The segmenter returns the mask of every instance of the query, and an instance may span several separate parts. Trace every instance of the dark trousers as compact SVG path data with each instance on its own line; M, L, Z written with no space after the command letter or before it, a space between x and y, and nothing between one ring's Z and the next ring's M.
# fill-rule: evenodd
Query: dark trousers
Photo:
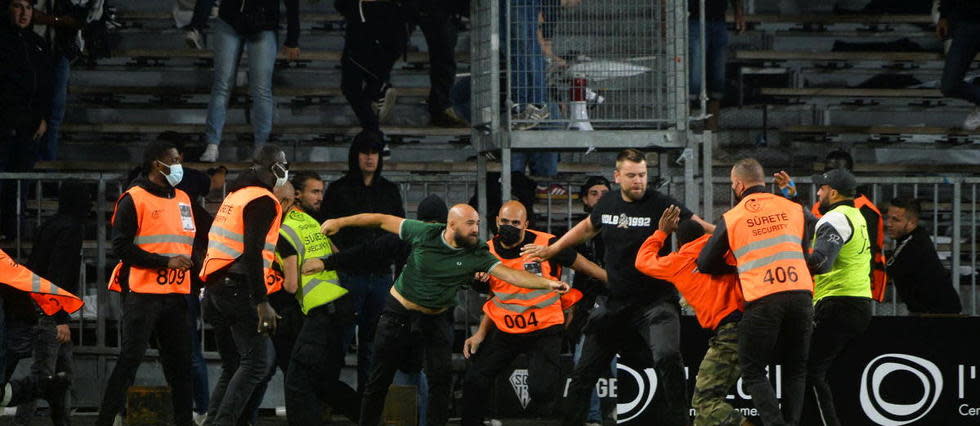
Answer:
M951 44L946 56L941 82L941 90L944 96L962 99L980 106L980 87L974 84L965 82L964 78L977 54L980 50L980 22L958 21L954 19L951 24Z
M177 425L192 425L191 337L186 324L188 312L184 294L145 294L128 292L123 294L123 311L121 325L122 344L116 364L108 380L96 425L111 426L116 416L121 413L125 403L127 390L132 385L149 343L152 334L159 340L159 354L165 377L170 387L173 401L174 420Z
M421 1L418 13L413 19L412 26L417 25L421 30L426 40L428 50L430 67L430 91L428 99L428 105L430 112L435 113L441 112L452 105L450 94L455 81L456 68L455 51L457 40L457 25L451 10L451 1Z
M832 392L826 377L835 360L845 347L869 327L871 319L871 299L862 297L825 297L818 302L814 310L814 326L807 365L806 384L806 418L817 418L822 425L841 425L836 413Z
M418 372L423 364L429 384L427 419L429 425L445 425L448 419L450 396L452 336L451 317L449 312L437 315L428 315L406 309L390 295L379 321L374 343L374 351L369 378L364 390L359 424L363 426L376 426L380 423L386 395L395 373L399 369L408 373Z
M664 424L679 425L687 424L689 401L680 346L679 306L676 300L666 300L650 305L631 305L612 299L605 305L594 309L585 327L585 339L581 358L573 370L567 396L562 405L563 424L579 426L584 423L589 407L589 401L597 380L608 372L610 363L617 353L637 353L643 358L640 362L653 365L662 387L667 411L663 414Z
M360 5L368 22L362 22L359 15L346 19L345 42L341 60L342 69L341 78L342 93L350 104L362 128L370 130L380 130L380 125L378 117L371 108L371 103L380 96L383 85L389 81L391 71L395 63L404 52L407 39L406 25L400 9L392 2L365 2ZM358 7L354 6L356 15Z
M194 393L193 397L195 413L204 414L208 411L209 393L210 389L209 386L207 364L203 355L203 346L201 330L203 325L200 320L201 316L201 302L197 292L192 291L192 293L185 296L188 307L188 327L191 334L192 350L191 354L192 364L192 377Z
M32 138L37 127L30 128L10 128L0 127L0 172L28 172L32 170L37 160L39 143ZM17 230L18 217L24 209L30 187L29 181L20 181L20 206L18 206L18 185L16 180L3 180L0 186L0 235L5 235L9 240L17 237Z
M524 334L503 333L494 327L485 341L478 349L466 373L464 384L462 426L481 426L483 422L491 385L498 374L503 371L522 353L527 354L529 359L528 372L528 392L531 400L528 411L542 417L551 417L553 404L560 391L560 371L559 358L561 349L564 325L557 325L541 330Z
M303 325L304 317L294 296L281 289L279 292L269 295L269 301L279 317L276 332L270 336L274 350L274 365L258 387L253 392L239 424L255 424L258 416L258 411L260 407L269 383L275 375L276 367L282 371L284 383L289 370L290 360L294 345Z
M739 360L744 388L751 398L765 425L794 425L799 423L803 404L807 358L813 326L812 294L807 291L793 291L772 294L746 304L743 317L739 324ZM782 411L765 369L777 361L782 353L783 379L783 392Z
M64 343L58 343L57 338L56 323L54 319L43 315L34 327L32 336L33 362L31 368L31 375L38 377L45 377L52 376L58 373L65 373L70 380L73 371L72 354L73 345L71 341ZM48 399L50 418L54 426L70 425L70 392L65 392L58 397ZM36 405L36 399L19 405L14 421L14 425L29 425L34 416Z
M238 424L242 417L248 415L247 407L255 391L265 379L273 367L273 346L269 336L257 333L258 319L255 306L244 283L231 278L227 278L208 287L209 296L205 308L205 319L215 327L217 336L221 328L219 339L219 353L222 357L222 372L211 396L207 424L212 425L231 425ZM229 340L233 341L234 349L229 348ZM237 358L232 354L237 351Z
M339 344L342 339L344 327L353 321L353 313L350 297L344 296L333 302L310 310L297 339L292 353L291 368L286 377L285 397L289 424L299 426L322 424L323 402L356 422L360 414L360 395L347 384L340 380L340 372L344 365L344 352Z
M360 393L368 379L373 351L373 344L378 322L381 314L384 309L393 282L391 273L369 273L359 274L341 273L340 278L345 288L349 289L347 296L352 307L356 324L352 322L345 327L341 344L341 350L344 354L350 346L356 332L358 340L357 351L357 388Z

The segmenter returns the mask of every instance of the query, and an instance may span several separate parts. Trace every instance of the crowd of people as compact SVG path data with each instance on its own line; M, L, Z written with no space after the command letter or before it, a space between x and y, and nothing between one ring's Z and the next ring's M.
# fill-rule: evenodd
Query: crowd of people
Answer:
M461 346L468 367L462 377L462 423L483 425L491 383L521 354L529 356L529 416L575 425L603 423L594 384L614 371L616 353L636 354L656 370L665 398L659 417L665 424L688 424L690 407L696 409L695 424L752 424L724 398L740 376L764 424L796 424L806 409L837 425L828 374L837 356L870 325L872 300L881 300L888 273L912 313L959 313L961 304L926 233L916 225L921 208L912 200L893 199L885 216L864 200L850 171L853 162L839 152L830 153L829 170L814 177L819 202L810 209L800 204L792 177L781 171L772 176L780 191L768 193L762 166L753 159L738 160L729 176L739 203L712 225L676 201L648 186L646 155L632 148L619 153L613 175L617 188L600 176L591 177L580 190L587 217L561 237L530 228L533 219L520 201L503 202L494 220L494 237L479 241L480 217L466 203L449 207L435 195L418 205L418 220L405 219L398 188L382 176L381 143L361 136L351 147L348 173L328 185L314 172L291 173L284 151L266 143L233 183L213 219L202 203L212 184L204 172L183 168L181 152L164 140L148 146L139 172L116 203L111 222L112 251L119 259L107 286L122 295L121 351L105 387L97 424L110 426L124 413L126 396L151 341L156 341L173 404L173 421L181 425L254 423L266 389L277 367L283 371L287 418L291 425L318 424L327 408L363 425L379 425L389 387L394 382L418 384L421 416L426 424L447 424L452 395L453 309L460 288L471 287L487 295L481 321ZM93 203L77 181L63 184L58 214L40 227L26 268L5 259L16 272L4 273L3 290L6 380L4 405L18 405L18 422L30 421L37 397L48 400L54 424L67 424L70 402L65 396L72 372L72 334L69 314L82 306L77 297L81 226ZM680 347L681 297L694 310L701 327L714 332L689 399ZM201 350L199 316L212 327L221 360L221 375L211 389ZM573 343L576 355L565 398L561 398L559 357L565 340ZM783 398L778 402L765 370L780 355L783 368ZM358 358L355 386L339 378L355 334ZM886 259L881 246L883 228L896 241L896 250ZM12 379L18 360L33 357L29 375ZM561 281L565 267L575 271L573 286ZM678 250L669 250L675 233Z
M480 241L481 218L473 207L430 196L417 206L417 219L408 219L398 186L383 176L385 138L380 126L396 99L390 76L415 26L420 27L429 46L431 88L427 102L433 126L465 127L449 100L455 77L456 5L435 0L408 7L399 2L337 0L336 7L346 20L341 87L362 127L350 146L347 173L332 183L309 171L292 172L284 150L267 142L273 124L272 78L278 47L279 1L223 0L211 26L215 63L203 161L215 161L237 65L247 49L255 145L248 170L237 176L213 218L203 203L213 184L204 172L183 168L183 152L163 140L148 145L138 173L115 203L111 221L112 254L119 259L106 285L122 297L119 356L105 385L97 425L113 425L124 413L127 393L152 341L156 342L172 400L173 422L182 426L253 423L277 367L283 373L287 419L294 425L320 424L327 408L363 425L379 425L391 383L417 384L423 424L447 424L453 393L454 308L460 288L471 287L487 295L478 327L463 341L462 424L484 425L492 382L522 353L529 357L529 416L558 419L565 425L598 424L604 421L594 384L615 371L616 353L631 352L655 369L665 399L658 416L664 424L689 424L691 407L696 409L695 425L753 424L725 400L739 376L765 425L794 424L808 414L838 425L828 375L837 356L869 327L873 302L883 301L889 281L912 314L957 314L963 309L927 231L918 225L922 208L917 200L894 198L884 214L857 187L851 156L838 151L827 156L827 170L814 177L819 203L804 207L791 176L781 171L769 177L756 159L736 161L729 178L738 203L713 224L648 184L646 155L630 148L618 154L611 181L590 176L579 192L587 217L561 237L533 229L533 215L522 202L504 201L495 215L492 239ZM39 398L48 401L53 424L69 424L73 339L70 316L83 306L78 294L82 228L93 203L81 183L68 181L60 187L58 213L39 227L25 266L0 253L0 363L5 369L0 406L17 406L17 424L29 423ZM0 109L5 116L0 171L30 171L39 148L55 159L58 124L63 116L73 33L93 10L62 10L54 0L41 16L30 0L7 0L2 33L4 94ZM510 31L535 41L513 53L518 84L512 87L517 121L545 120L553 109L532 82L541 77L549 34L540 28L541 2L515 2L520 15ZM693 396L688 394L681 350L681 297L694 310L699 324L714 334L698 372ZM706 49L724 51L724 1L706 3ZM202 320L211 326L221 360L221 374L212 388L202 351ZM283 50L288 59L300 58L298 0L285 1L287 29ZM213 0L199 0L185 37L200 48ZM725 58L707 57L708 97L719 100ZM574 344L575 362L564 399L559 358L565 340ZM765 370L778 356L783 360L783 399L779 402ZM2 233L16 232L9 209L18 191L2 187ZM340 380L347 352L357 349L356 383ZM963 87L944 77L944 92L966 96L976 87ZM12 378L20 359L34 359L29 375ZM29 28L43 22L53 34L45 40ZM960 23L953 30L954 44L971 30ZM738 29L744 28L740 1L734 0ZM553 158L546 157L543 175L553 174ZM894 252L885 253L885 235L895 241ZM575 271L571 285L562 281L566 268ZM972 6L950 0L961 12ZM771 178L780 191L765 190Z

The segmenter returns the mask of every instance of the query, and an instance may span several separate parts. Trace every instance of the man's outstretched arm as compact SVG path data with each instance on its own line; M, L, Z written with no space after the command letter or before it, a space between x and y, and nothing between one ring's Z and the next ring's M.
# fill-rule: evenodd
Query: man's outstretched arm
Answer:
M399 217L390 215L370 213L355 215L326 220L321 226L321 232L327 236L331 236L337 233L341 229L348 227L378 227L388 232L399 234L402 223L406 219Z

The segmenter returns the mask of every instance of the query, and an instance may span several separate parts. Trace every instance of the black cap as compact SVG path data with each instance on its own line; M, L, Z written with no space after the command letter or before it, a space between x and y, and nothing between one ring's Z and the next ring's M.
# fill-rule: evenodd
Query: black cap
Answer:
M603 185L607 187L607 188L611 188L611 184L605 177L599 176L589 176L585 183L582 186L580 190L580 196L583 197L585 196L590 188L597 185Z
M377 130L364 129L354 137L352 144L352 148L355 152L364 153L368 153L372 151L381 153L385 144L383 133Z
M826 185L846 196L855 196L857 185L854 175L842 168L831 170L819 175L814 175L812 179L814 184L818 186Z
M445 202L438 196L434 194L431 194L420 202L417 208L417 219L424 222L433 222L446 223L448 214L448 209Z

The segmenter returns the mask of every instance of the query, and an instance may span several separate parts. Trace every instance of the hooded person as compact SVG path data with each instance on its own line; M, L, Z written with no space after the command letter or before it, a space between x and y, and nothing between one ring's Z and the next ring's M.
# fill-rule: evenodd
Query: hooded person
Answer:
M379 131L365 130L356 135L349 151L347 174L327 186L321 206L321 219L325 220L365 213L376 213L404 217L405 213L399 187L382 176L384 162L381 153L384 146L384 137ZM351 291L357 316L356 322L360 344L358 348L358 385L366 382L371 356L371 344L377 322L389 289L393 283L392 266L395 262L394 256L373 258L373 264L359 271L341 272L340 277L342 285ZM352 227L344 229L330 238L341 252L380 237L386 233L380 229L358 228ZM352 323L345 334L342 345L346 348L353 339L354 327Z
M51 58L46 41L32 31L33 0L0 0L0 82L0 114L3 118L0 128L0 172L24 172L32 170L37 159L37 145L47 131L47 121L51 108L52 87ZM9 180L0 185L0 233L8 238L18 238L17 219L22 209L17 203L18 192L14 180ZM25 194L20 205L24 206Z

